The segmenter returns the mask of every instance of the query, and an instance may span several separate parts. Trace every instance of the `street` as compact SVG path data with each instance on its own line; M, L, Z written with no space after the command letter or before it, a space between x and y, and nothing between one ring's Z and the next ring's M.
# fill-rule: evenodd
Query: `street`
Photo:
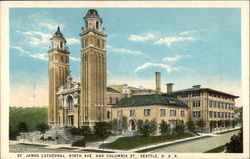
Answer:
M158 153L177 152L205 152L212 149L222 145L225 144L230 141L231 136L238 133L240 131L235 131L231 132L222 134L217 134L217 136L206 138L190 141L185 142L183 143L172 145L156 150L150 151L153 153Z

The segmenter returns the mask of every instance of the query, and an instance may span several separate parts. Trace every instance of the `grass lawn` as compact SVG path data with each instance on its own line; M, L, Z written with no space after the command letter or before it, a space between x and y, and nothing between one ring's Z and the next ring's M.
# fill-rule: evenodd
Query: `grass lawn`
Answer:
M146 138L142 136L134 136L130 137L124 137L120 138L115 141L111 143L103 144L104 148L119 149L126 150L131 149L142 146L146 146ZM191 133L184 133L180 134L175 134L167 135L165 139L165 141L169 141L174 140L181 139L193 136ZM149 136L147 140L147 145L153 144L160 143L164 142L164 137L162 136Z
M219 153L224 151L225 149L225 145L221 145L223 146L220 146L205 152L206 153Z
M85 139L86 142L90 142L103 141L103 137L98 136L94 134L90 134L86 136ZM108 138L108 136L104 138L104 139Z
M110 136L106 136L105 138L98 136L94 134L90 134L88 135L82 139L77 141L72 144L72 146L86 147L85 146L87 141L88 142L93 142L102 141L109 137Z

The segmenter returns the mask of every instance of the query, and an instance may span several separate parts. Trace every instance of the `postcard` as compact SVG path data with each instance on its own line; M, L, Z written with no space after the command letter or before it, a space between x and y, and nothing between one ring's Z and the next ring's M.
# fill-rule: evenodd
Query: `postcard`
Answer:
M12 158L24 159L33 158L139 158L143 159L152 158L158 159L169 158L173 159L186 158L221 158L244 159L249 158L249 16L249 2L243 1L234 2L212 1L203 2L195 1L156 1L133 1L127 2L115 1L62 2L52 1L6 2L1 3L1 159Z

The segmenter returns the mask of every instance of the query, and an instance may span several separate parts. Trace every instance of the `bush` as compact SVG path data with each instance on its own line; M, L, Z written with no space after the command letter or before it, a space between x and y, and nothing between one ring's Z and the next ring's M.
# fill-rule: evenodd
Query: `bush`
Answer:
M85 139L82 139L77 141L71 144L73 145L71 146L84 147L86 146L86 142Z
M242 126L240 131L239 134L236 135L236 134L231 137L231 141L228 143L226 143L226 152L233 153L243 153L243 129Z
M50 136L46 139L49 140L54 141L54 139Z

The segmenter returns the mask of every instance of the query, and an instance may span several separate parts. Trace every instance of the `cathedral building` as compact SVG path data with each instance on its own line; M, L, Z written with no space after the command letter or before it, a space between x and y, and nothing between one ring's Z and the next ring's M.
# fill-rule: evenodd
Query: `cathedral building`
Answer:
M90 9L83 19L84 25L80 33L80 42L81 46L80 53L80 82L77 82L72 79L70 74L69 55L70 53L67 46L67 42L62 33L59 26L51 39L51 45L48 50L49 60L48 74L49 76L49 112L48 110L49 124L52 126L70 126L79 127L85 125L94 126L97 121L110 121L116 119L121 120L124 116L129 120L127 121L129 130L136 130L136 121L140 119L144 121L155 120L158 124L163 120L167 121L173 128L178 119L185 122L191 119L195 121L205 118L207 127L210 121L227 120L232 120L234 107L237 96L207 88L201 88L198 86L188 89L177 91L172 90L172 83L167 84L167 93L161 92L161 83L160 72L156 72L156 89L147 89L140 86L139 88L131 87L126 84L116 85L109 85L107 88L106 57L106 36L104 28L102 26L103 21L95 9Z

